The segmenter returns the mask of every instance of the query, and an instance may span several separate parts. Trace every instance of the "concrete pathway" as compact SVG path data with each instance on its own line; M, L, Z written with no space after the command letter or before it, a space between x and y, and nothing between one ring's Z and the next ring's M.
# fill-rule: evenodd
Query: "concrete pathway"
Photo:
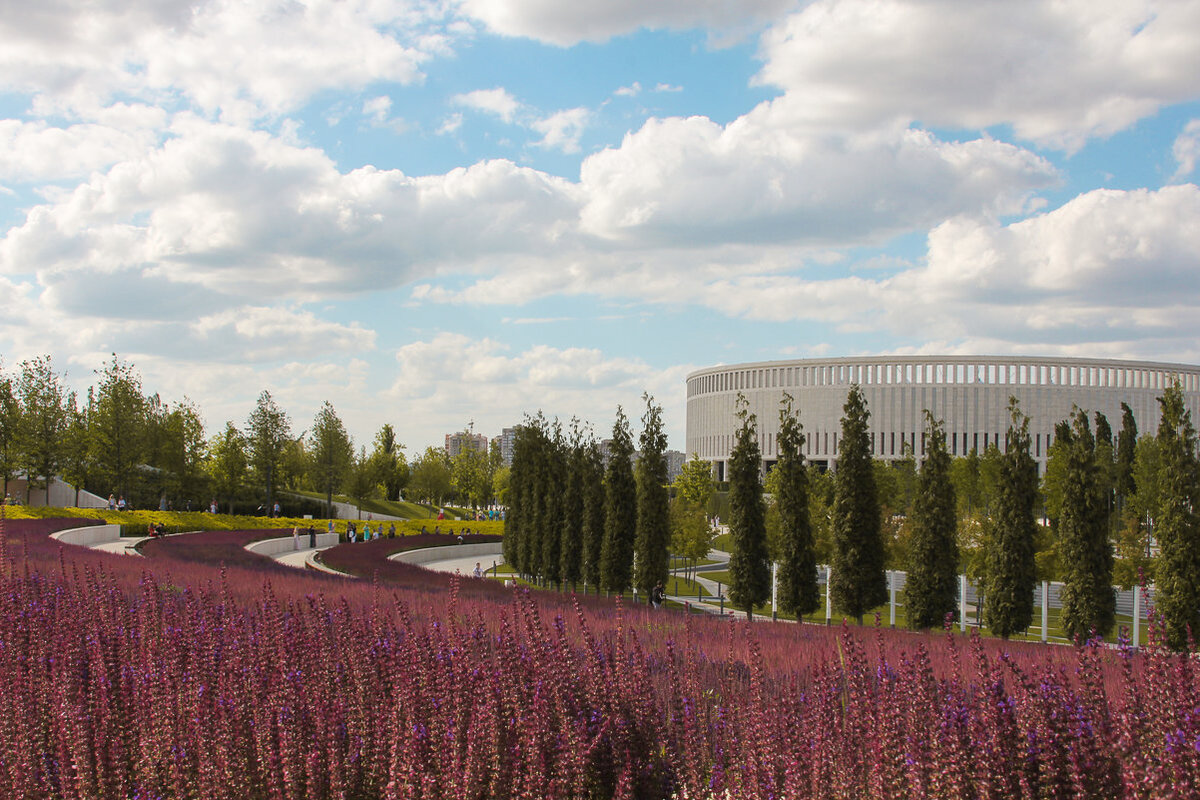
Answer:
M490 570L494 564L504 564L502 556L470 556L468 557L459 557L426 562L420 565L434 571L459 574L467 577L471 576L477 563L485 570Z
M135 549L137 545L151 537L122 537L120 540L112 542L105 542L93 545L91 549L115 554L141 556L141 553Z

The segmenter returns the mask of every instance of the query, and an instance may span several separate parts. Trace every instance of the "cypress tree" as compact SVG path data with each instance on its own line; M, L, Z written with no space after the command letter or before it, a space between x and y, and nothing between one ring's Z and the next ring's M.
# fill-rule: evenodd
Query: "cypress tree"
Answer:
M1013 634L1027 630L1033 619L1034 600L1033 595L1037 579L1035 538L1037 530L1035 514L1038 486L1037 466L1030 452L1029 418L1020 411L1016 397L1010 397L1009 410L1011 420L1007 434L1007 447L1002 462L994 537L987 553L987 620L992 632L1006 639Z
M599 589L601 582L601 558L605 527L605 504L606 500L604 464L598 444L591 435L583 448L582 466L583 472L583 515L581 536L583 540L582 575L587 584Z
M606 496L604 537L601 556L601 584L606 590L622 592L631 585L634 536L637 522L636 487L632 471L633 443L628 421L622 409L618 406L606 474L605 485Z
M1157 435L1161 464L1156 533L1161 549L1155 576L1157 608L1164 621L1167 645L1176 650L1187 649L1189 634L1200 637L1200 516L1200 481L1197 474L1196 433L1184 403L1181 387L1176 381L1159 400L1162 413Z
M729 596L732 604L752 616L754 606L765 602L770 596L771 585L762 484L760 480L761 458L757 439L756 418L749 410L746 398L739 393L736 413L742 423L735 435L735 444L730 456L729 471L730 530L733 542L729 567L730 575Z
M575 586L582 576L583 550L582 532L584 511L584 489L586 457L578 420L573 419L570 442L566 444L564 487L562 499L561 541L560 548L562 581Z
M954 614L958 596L957 575L958 562L956 496L950 477L950 457L946 447L946 436L942 422L926 411L927 454L923 462L918 481L918 491L913 508L913 527L904 600L909 626L915 628L941 627L947 614Z
M834 504L832 512L833 542L834 546L829 589L834 607L855 618L861 624L863 614L886 601L888 597L884 573L884 551L880 528L880 510L872 460L868 410L860 387L856 384L851 386L844 408L834 489Z
M539 536L542 546L540 576L548 583L558 585L561 581L561 539L562 503L566 468L561 429L556 419L543 444L544 452L542 479L541 513L539 519Z
M1064 581L1062 596L1062 625L1068 636L1077 639L1089 636L1093 630L1102 637L1111 630L1115 621L1115 596L1112 585L1113 557L1108 535L1107 506L1096 461L1095 444L1086 413L1077 408L1073 411L1069 441L1066 447L1058 536Z
M785 391L781 404L780 415L780 427L777 439L778 459L775 468L780 483L776 503L779 513L782 547L779 575L779 605L785 611L799 616L815 611L820 604L814 536L809 509L808 473L803 454L804 436L798 412L793 410L794 398Z
M514 434L513 451L510 469L510 480L502 546L505 561L520 573L525 573L522 542L525 521L529 511L527 485L529 480L531 435L528 424L523 424L516 427Z
M1138 430L1136 420L1130 407L1122 401L1122 426L1117 436L1116 455L1115 487L1117 495L1117 508L1123 511L1126 499L1135 494L1136 484L1134 478L1134 468Z
M640 436L640 452L636 473L637 520L636 525L636 587L649 598L652 589L659 583L665 583L668 575L670 538L669 499L667 484L667 466L665 454L667 440L662 421L662 407L654 403L652 395L643 394L646 410L642 418L643 430Z

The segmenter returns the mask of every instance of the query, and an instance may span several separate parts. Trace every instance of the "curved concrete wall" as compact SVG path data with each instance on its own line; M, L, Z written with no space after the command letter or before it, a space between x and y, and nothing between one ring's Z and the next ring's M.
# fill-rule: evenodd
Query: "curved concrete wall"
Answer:
M502 542L489 542L470 544L441 546L401 552L391 555L389 559L405 563L418 565L447 559L483 556L502 555Z
M288 536L257 541L247 545L245 549L258 554L272 557L295 551L292 536ZM332 534L327 533L318 533L316 537L317 549L332 547L338 543L338 534ZM308 550L309 537L302 531L300 535L300 550Z
M1155 432L1159 417L1158 398L1172 381L1180 380L1192 419L1200 418L1200 367L1150 362L1028 357L882 356L764 362L712 367L692 373L687 378L686 452L716 464L719 477L730 455L738 422L734 409L738 394L746 396L750 412L756 415L763 460L769 463L776 460L780 402L785 391L793 396L806 437L804 456L815 462L835 463L844 403L851 384L859 385L868 404L873 451L877 459L902 459L905 444L920 458L923 454L924 410L944 421L948 448L954 456L1002 444L1009 423L1008 398L1017 397L1022 411L1029 416L1034 458L1045 463L1056 423L1070 415L1073 406L1105 414L1114 432L1121 428L1121 402L1130 405L1141 433Z
M120 541L121 526L118 524L104 524L60 531L50 534L51 538L70 544L84 546L92 546L104 543Z

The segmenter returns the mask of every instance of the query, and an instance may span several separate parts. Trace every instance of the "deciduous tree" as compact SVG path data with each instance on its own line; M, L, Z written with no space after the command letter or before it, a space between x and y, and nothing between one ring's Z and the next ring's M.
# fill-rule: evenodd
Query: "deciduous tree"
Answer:
M115 353L99 372L100 382L96 388L94 408L91 417L92 449L100 476L107 489L123 496L129 496L137 467L144 462L147 412L147 400L142 394L141 378L132 364L121 361Z
M276 479L286 446L292 436L289 416L275 401L268 390L263 390L259 396L254 409L247 420L246 432L249 462L258 483L264 487L268 511L272 508L275 500Z
M232 513L234 500L244 484L248 468L245 438L231 420L227 422L225 429L210 441L208 451L207 470L217 497L226 501L228 513Z
M60 375L53 370L51 357L47 355L22 362L15 389L21 411L20 423L17 429L17 449L20 465L25 471L30 492L27 501L33 503L33 490L37 488L45 490L44 505L49 505L48 487L56 476L64 458L64 437L68 422L68 400Z
M334 407L329 401L325 401L322 407L315 416L309 436L310 445L308 449L309 462L308 471L315 487L325 493L329 518L334 517L332 502L333 494L339 491L347 479L354 464L354 451L350 437Z

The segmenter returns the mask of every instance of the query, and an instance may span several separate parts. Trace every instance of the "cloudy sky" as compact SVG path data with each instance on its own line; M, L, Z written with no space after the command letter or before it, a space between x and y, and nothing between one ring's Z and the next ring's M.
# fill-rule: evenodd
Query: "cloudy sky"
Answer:
M1192 0L605 0L588 3L530 0L0 0L0 355L5 369L44 352L81 387L112 351L136 364L150 390L199 403L210 429L245 419L259 391L270 388L301 430L329 398L360 442L389 421L414 451L469 423L490 436L536 409L610 428L618 402L639 417L643 390L664 402L672 447L683 448L685 374L713 363L886 352L1105 356L1200 362L1200 4Z

